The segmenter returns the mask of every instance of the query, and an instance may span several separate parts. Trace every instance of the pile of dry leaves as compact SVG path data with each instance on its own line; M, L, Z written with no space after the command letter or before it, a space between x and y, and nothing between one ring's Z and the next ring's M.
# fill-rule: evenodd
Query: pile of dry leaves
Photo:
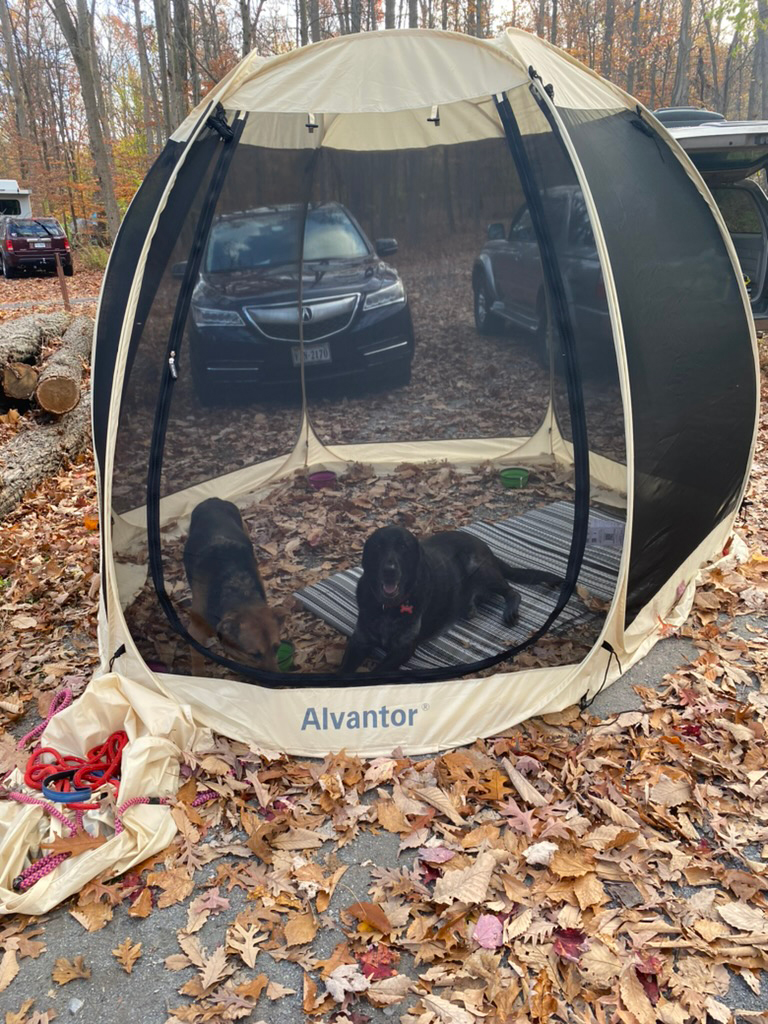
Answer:
M765 1005L768 963L768 646L761 618L766 608L768 469L764 432L740 527L752 550L750 561L735 569L710 573L684 632L698 647L697 659L656 685L640 689L645 708L603 722L576 707L440 756L360 758L341 752L315 763L217 738L210 752L184 755L183 784L169 810L180 830L171 847L125 877L93 881L63 908L88 932L99 932L125 973L127 995L147 989L151 968L131 930L142 920L182 904L187 916L175 942L163 951L165 971L178 973L178 999L146 1023L266 1021L281 999L300 1003L306 1020L342 1024L398 1019L404 1024L499 1024L548 1021L635 1024L725 1024L735 1018L729 988L735 975ZM87 458L48 484L4 523L0 562L0 773L19 761L15 739L48 704L62 682L81 688L94 664L98 544L93 527L94 479ZM46 922L13 916L0 922L0 988L7 1024L47 1024L55 1015L44 995L24 989L25 972L46 950ZM371 866L369 890L363 899L346 887L347 847L365 837L397 843L398 856ZM93 985L88 957L71 948L52 951L51 981ZM274 978L287 960L303 979L296 993ZM768 1021L764 1010L735 1010L738 1021ZM73 855L88 841L77 837L69 841Z

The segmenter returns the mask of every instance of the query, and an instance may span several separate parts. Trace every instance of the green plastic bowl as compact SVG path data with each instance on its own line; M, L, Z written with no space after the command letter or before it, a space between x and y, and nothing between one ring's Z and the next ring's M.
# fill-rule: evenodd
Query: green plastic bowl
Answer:
M288 642L284 642L279 645L276 655L279 672L289 672L293 667L294 645Z
M502 483L505 488L522 488L527 485L529 477L529 470L524 468L505 468L500 471L500 478Z

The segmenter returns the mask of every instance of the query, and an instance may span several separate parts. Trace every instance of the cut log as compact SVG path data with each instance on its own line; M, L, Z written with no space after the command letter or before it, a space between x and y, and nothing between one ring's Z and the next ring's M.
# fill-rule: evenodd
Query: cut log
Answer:
M51 313L28 315L0 324L0 368L11 362L33 362L38 359L43 342L64 332L72 319L71 315L64 313Z
M15 508L27 493L35 490L46 478L59 470L67 460L86 450L90 444L90 397L87 393L83 400L75 410L48 424L37 425L34 429L21 431L0 450L0 519Z
M5 395L9 398L17 400L29 399L33 396L38 380L39 375L36 368L26 363L18 362L8 363L3 372L2 384Z
M50 356L40 374L35 394L36 401L44 410L57 415L69 412L80 402L81 385L84 365L89 361L93 334L93 322L90 317L82 316L73 321L64 333L59 348Z

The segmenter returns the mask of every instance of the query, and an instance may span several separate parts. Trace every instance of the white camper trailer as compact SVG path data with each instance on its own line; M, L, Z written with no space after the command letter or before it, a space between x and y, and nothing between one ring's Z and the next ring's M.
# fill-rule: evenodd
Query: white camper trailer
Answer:
M18 182L14 179L0 179L0 214L31 217L32 213L31 208L30 191L19 187Z

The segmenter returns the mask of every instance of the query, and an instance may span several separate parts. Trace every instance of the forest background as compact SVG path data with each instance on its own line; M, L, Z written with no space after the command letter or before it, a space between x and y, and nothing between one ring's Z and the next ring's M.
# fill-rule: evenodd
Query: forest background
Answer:
M245 54L255 49L265 57L336 35L387 28L432 27L489 38L509 25L531 30L563 48L652 108L671 105L704 106L736 119L768 118L768 0L510 0L453 0L12 0L0 0L0 178L15 178L32 192L33 213L57 216L95 263L114 237L125 209L169 135L189 111Z

